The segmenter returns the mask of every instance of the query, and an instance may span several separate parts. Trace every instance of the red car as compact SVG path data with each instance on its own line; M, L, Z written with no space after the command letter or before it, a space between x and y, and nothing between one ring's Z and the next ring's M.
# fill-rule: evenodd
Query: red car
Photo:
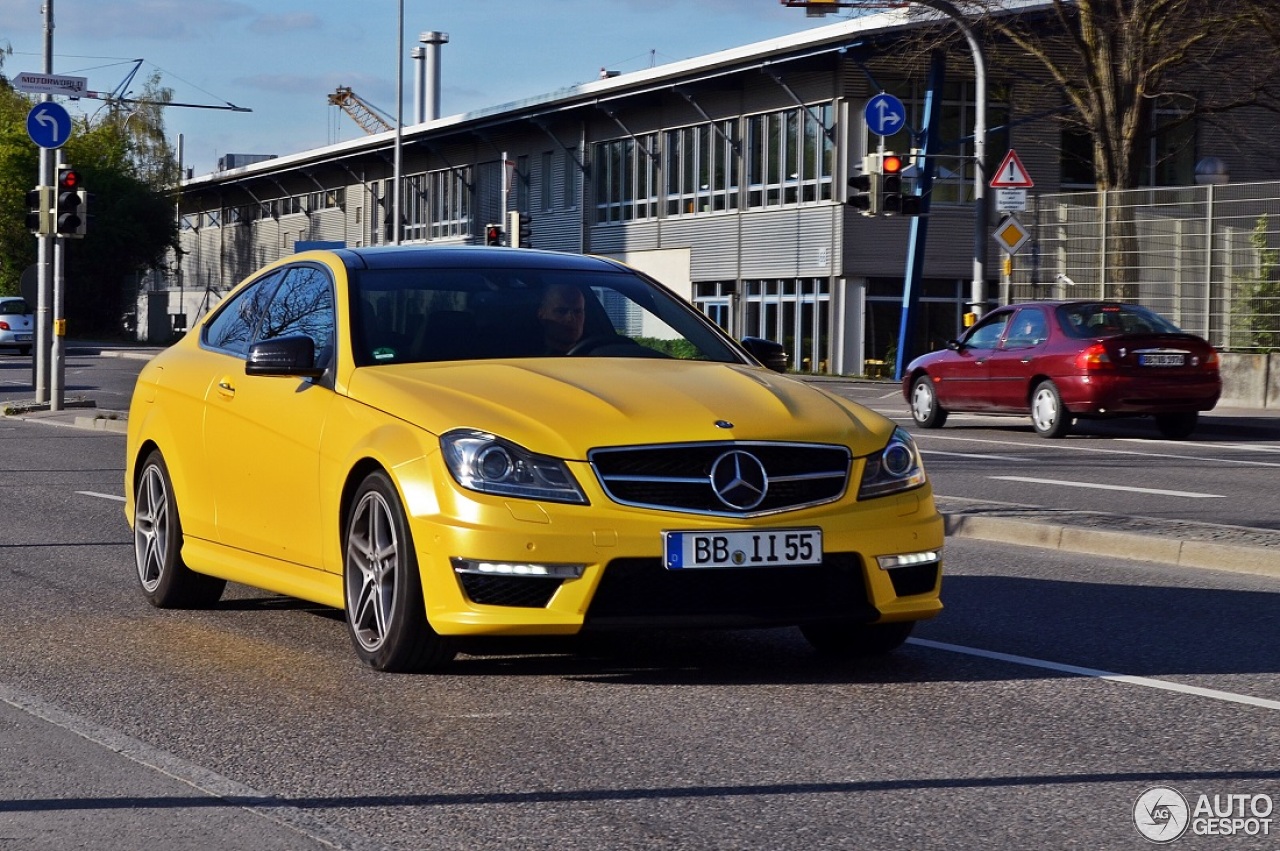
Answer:
M903 375L903 393L916 423L925 428L941 428L950 412L1030 414L1036 433L1054 439L1066 435L1076 419L1152 415L1162 436L1178 440L1189 436L1197 424L1199 412L1213 409L1221 393L1218 353L1205 339L1184 332L1154 312L1137 305L1102 301L1029 302L1002 307L984 316L959 339L948 342L947 348L918 357L909 364Z

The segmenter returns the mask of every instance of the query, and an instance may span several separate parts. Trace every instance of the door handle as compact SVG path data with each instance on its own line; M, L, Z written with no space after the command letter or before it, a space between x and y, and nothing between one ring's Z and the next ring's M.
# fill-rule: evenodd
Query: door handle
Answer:
M226 398L233 398L235 394L235 385L229 377L224 377L218 381L217 386L218 394Z

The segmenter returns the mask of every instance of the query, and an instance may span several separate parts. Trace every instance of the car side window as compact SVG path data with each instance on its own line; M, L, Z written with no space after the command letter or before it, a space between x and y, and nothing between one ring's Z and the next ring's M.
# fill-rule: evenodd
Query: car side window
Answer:
M978 325L974 329L965 340L965 347L970 349L987 350L996 348L1011 315L1010 313L1001 313L984 320Z
M246 358L248 349L258 324L271 297L283 276L283 272L276 272L252 283L220 306L215 315L204 327L202 342L207 346Z
M1032 308L1025 308L1019 310L1010 325L1004 344L1006 348L1024 348L1038 345L1048 338L1047 322L1044 314L1041 310Z
M312 266L296 266L288 269L268 305L256 338L260 340L286 336L303 335L311 337L315 345L317 366L327 366L332 356L336 324L333 290L329 274L323 269Z

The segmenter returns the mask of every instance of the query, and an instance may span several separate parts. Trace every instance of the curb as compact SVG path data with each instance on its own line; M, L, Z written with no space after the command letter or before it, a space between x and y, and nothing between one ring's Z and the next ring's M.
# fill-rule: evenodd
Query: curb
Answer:
M1184 567L1280 577L1280 548L1253 546L1202 540L1171 538L1159 532L1127 532L1084 528L1060 524L1017 519L973 516L960 513L943 513L947 536L1035 547L1082 554L1162 563Z

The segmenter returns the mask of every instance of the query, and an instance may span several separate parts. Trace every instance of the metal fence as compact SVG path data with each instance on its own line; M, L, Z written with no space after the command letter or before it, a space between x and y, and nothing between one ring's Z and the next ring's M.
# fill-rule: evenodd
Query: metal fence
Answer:
M1111 298L1140 303L1169 318L1185 330L1202 335L1222 350L1244 352L1280 351L1280 182L1038 195L1028 199L1027 211L1017 216L1033 237L1014 258L1014 270L1005 279L1002 302L1038 298Z

